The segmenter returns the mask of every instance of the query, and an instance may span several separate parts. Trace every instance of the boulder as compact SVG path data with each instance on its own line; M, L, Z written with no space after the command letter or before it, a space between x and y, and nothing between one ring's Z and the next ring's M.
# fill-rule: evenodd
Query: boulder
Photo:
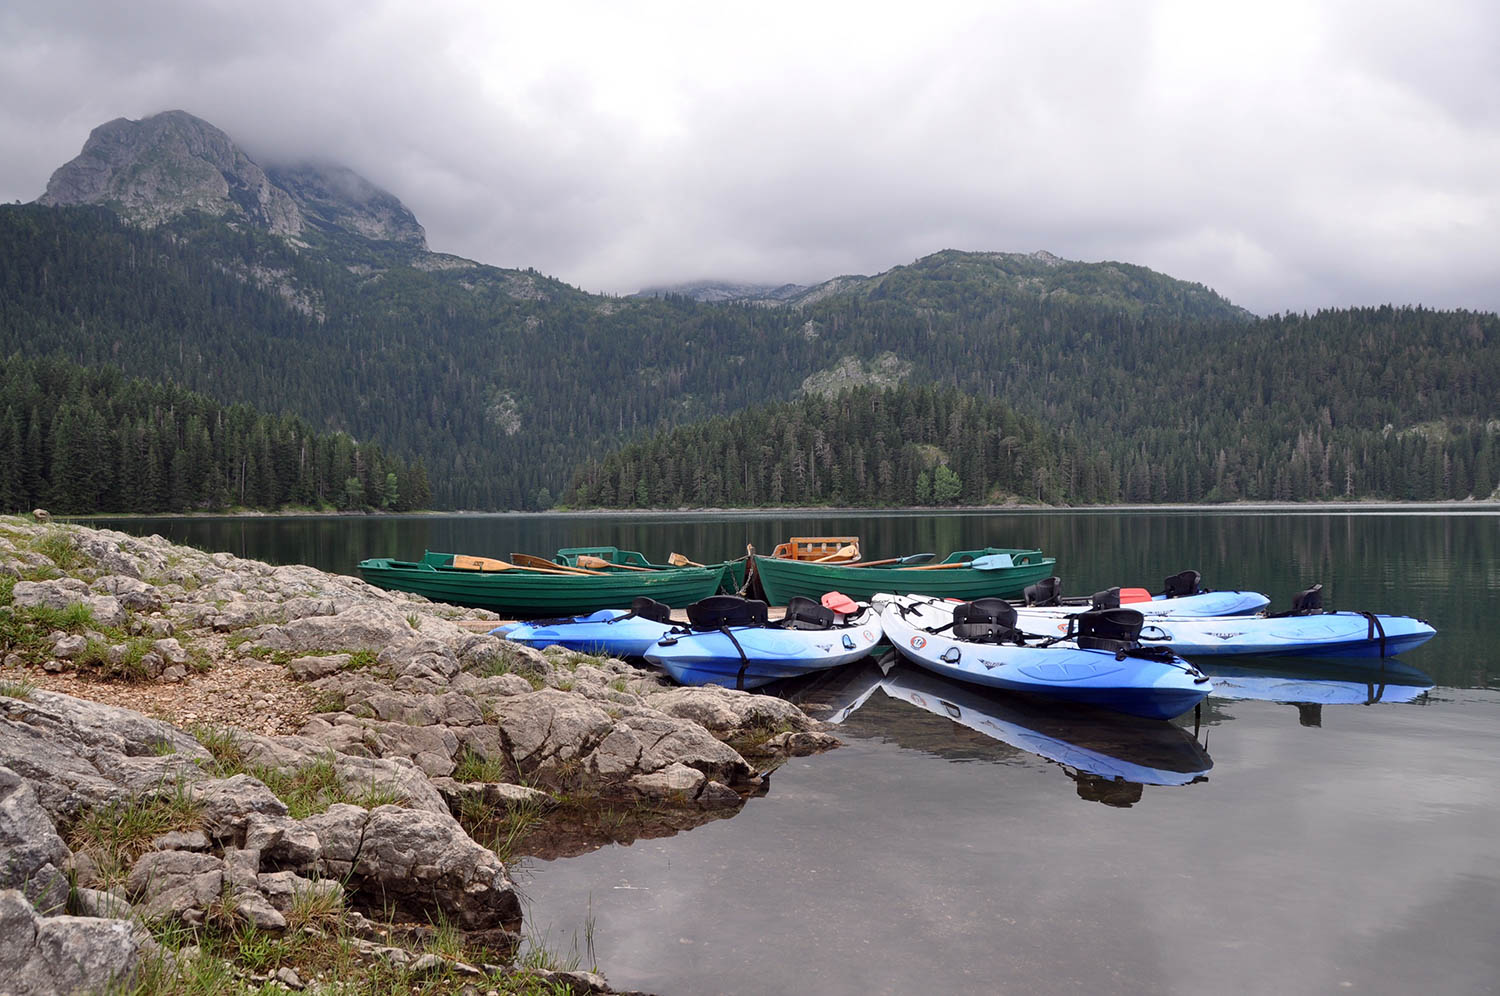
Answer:
M494 706L495 720L507 751L522 771L556 767L559 763L582 758L595 749L616 724L607 713L580 697L555 689L544 689L497 702Z
M0 889L19 889L42 914L64 913L70 886L65 872L71 857L69 849L56 831L52 820L38 802L31 786L9 768L0 767Z
M431 920L439 914L463 930L514 929L521 921L520 899L502 864L492 852L473 841L453 817L386 805L369 812L341 805L303 821L317 832L324 846L324 874L342 878L361 905L373 909L391 909L419 920ZM330 839L340 842L339 857L330 856Z
M801 732L815 729L818 724L791 703L773 696L755 694L711 685L707 686L674 688L650 695L647 700L649 707L663 713L692 721L720 737L737 737L763 730L767 735L785 730Z
M130 795L151 794L182 779L202 778L199 764L211 761L209 753L190 736L165 723L128 710L40 690L24 700L0 697L0 762L30 783L39 802L56 823L68 823L84 810Z
M291 620L267 633L262 639L269 647L296 652L329 651L382 650L394 644L405 643L414 632L399 608L376 605L358 605L330 616L308 616Z
M71 996L76 993L107 990L129 982L144 957L156 949L143 929L127 920L71 916L40 917L18 890L0 891L0 986L7 992L37 996Z
M207 854L178 851L162 851L143 854L132 868L127 881L127 893L141 917L147 920L179 920L192 924L202 923L208 910L221 898L224 882L223 863L220 858Z

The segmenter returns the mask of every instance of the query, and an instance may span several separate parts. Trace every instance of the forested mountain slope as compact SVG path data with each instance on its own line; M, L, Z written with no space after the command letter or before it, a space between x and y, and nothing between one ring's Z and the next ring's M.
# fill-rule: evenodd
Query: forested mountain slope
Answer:
M1493 489L1491 449L1500 414L1500 332L1495 315L1385 307L1256 319L1206 288L1123 263L1074 263L1044 254L941 252L871 277L842 277L798 292L781 303L706 303L679 296L617 298L588 294L530 270L505 270L426 250L422 227L395 197L334 166L261 168L208 123L177 113L102 128L126 138L85 150L88 168L63 167L49 187L49 206L0 206L0 354L53 355L176 383L219 400L290 412L426 465L437 508L547 507L583 462L653 433L762 404L865 383L941 384L1030 415L1102 470L1090 487L1051 485L1062 500L1179 500L1386 494L1398 497L1486 495ZM1425 468L1419 482L1402 471L1419 452ZM1375 460L1376 448L1401 450L1399 461Z
M14 509L42 505L58 513L123 512L179 512L236 507L274 509L289 505L316 508L400 511L427 506L430 497L424 468L388 456L375 444L359 444L343 433L319 433L299 417L266 415L244 405L224 406L178 386L122 377L114 368L86 369L59 359L22 359L14 356L0 361L0 507Z

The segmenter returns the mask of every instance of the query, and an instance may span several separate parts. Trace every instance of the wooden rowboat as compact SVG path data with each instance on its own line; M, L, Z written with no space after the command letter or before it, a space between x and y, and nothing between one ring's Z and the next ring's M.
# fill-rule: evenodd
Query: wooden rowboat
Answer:
M726 572L725 566L670 568L654 571L604 570L586 574L517 566L508 562L428 551L418 563L385 558L371 558L358 563L359 574L369 583L388 590L406 591L451 604L488 609L513 618L532 618L581 614L604 608L628 608L636 597L645 596L679 609L718 592Z

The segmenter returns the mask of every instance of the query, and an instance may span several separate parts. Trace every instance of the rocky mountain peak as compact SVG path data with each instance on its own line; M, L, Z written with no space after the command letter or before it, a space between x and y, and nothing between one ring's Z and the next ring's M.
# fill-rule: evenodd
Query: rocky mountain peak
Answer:
M100 204L112 208L132 222L150 226L194 210L214 215L242 218L279 235L296 236L305 224L297 204L222 130L181 110L162 113L136 121L120 118L99 126L92 131L79 156L55 170L39 203L46 205Z
M370 240L395 242L427 250L425 231L412 213L398 198L345 167L330 162L310 162L270 166L268 172L273 182L296 201L308 222L319 228L351 232Z
M98 204L112 209L132 223L151 227L193 210L248 223L278 235L296 237L311 231L352 234L368 240L393 242L426 251L425 231L399 199L343 166L313 162L263 168L219 128L187 112L174 109L136 121L120 118L94 128L79 155L55 171L39 203L46 205Z

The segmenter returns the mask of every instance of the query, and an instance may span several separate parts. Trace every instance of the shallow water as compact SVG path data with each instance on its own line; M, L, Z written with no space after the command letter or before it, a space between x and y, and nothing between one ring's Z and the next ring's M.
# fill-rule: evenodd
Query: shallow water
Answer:
M1500 518L1489 512L1037 513L822 518L465 516L392 519L137 520L101 523L269 560L347 571L365 555L419 556L424 548L490 554L609 542L661 559L673 548L705 560L769 546L791 534L860 534L868 558L989 545L1039 546L1054 556L1070 593L1159 580L1188 566L1202 571L1207 586L1262 589L1281 607L1310 583L1324 582L1328 606L1422 615L1440 635L1385 670L1310 674L1328 705L1289 704L1298 673L1250 666L1233 676L1244 699L1217 698L1171 724L1140 723L931 684L925 673L861 665L792 690L811 712L838 718L842 749L785 764L739 815L680 834L516 869L530 902L528 929L555 949L575 945L619 986L669 993L1144 992L1494 992L1500 985L1500 853L1493 843L1500 828L1500 619Z

